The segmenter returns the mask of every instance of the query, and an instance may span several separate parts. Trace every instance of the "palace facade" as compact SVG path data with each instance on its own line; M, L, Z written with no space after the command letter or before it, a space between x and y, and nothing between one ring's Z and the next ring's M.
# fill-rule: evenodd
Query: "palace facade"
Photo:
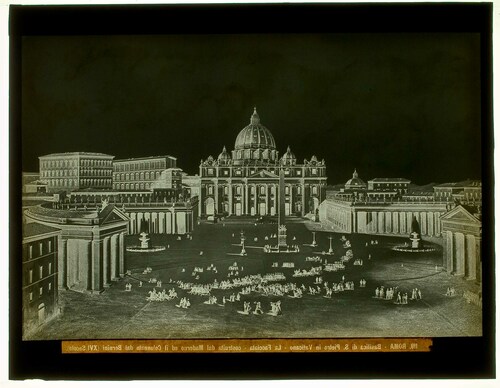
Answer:
M239 215L262 216L278 214L279 173L283 169L285 186L285 215L293 215L304 216L308 214L316 215L320 203L325 199L326 178L326 165L315 156L298 164L295 154L288 148L280 159L274 138L270 131L261 124L259 116L255 108L248 125L240 131L236 138L234 149L229 153L225 147L216 159L212 155L200 162L200 192L199 217L211 219L223 216Z
M68 152L51 154L39 157L40 180L47 183L47 191L51 193L59 191L70 191L89 188L108 189L112 189L113 179L113 162L114 156L101 153L89 152Z

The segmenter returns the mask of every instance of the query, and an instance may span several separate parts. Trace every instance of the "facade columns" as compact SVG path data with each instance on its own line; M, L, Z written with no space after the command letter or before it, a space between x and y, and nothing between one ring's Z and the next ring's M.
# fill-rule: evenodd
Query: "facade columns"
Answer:
M229 216L233 214L233 190L231 181L229 181L228 184L228 197L229 207L228 212Z
M215 200L214 207L214 216L218 216L216 215L219 214L219 189L218 182L216 179L214 182L214 196Z
M270 214L269 203L269 185L267 184L265 184L265 200L266 208L265 215L269 215Z
M244 204L244 214L247 215L250 213L248 208L249 200L249 190L248 183L244 183L246 184L242 185L242 189Z
M258 204L258 199L257 201L258 195L258 190L257 185L254 184L253 186L254 190L254 214L252 215L257 215L258 213L258 208L257 210Z

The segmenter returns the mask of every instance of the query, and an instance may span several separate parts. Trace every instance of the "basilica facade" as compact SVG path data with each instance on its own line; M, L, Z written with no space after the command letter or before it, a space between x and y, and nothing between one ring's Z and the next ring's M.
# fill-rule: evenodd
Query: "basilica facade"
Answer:
M240 131L236 138L234 149L229 153L225 147L216 159L212 155L200 162L200 191L199 214L201 218L211 219L223 216L239 215L259 216L276 215L278 211L279 177L281 171L284 177L285 215L305 216L309 214L316 215L320 203L325 199L326 178L326 167L324 161L320 161L314 156L302 163L298 163L295 154L288 148L280 159L273 135L262 123L255 108L248 125Z

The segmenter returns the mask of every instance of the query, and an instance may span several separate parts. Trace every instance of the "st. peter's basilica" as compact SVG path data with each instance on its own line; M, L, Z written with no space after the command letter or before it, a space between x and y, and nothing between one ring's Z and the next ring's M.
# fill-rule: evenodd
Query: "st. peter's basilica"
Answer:
M248 125L242 129L236 138L234 149L230 154L225 147L216 159L210 156L200 164L201 193L199 204L199 217L211 219L215 217L234 215L274 215L278 213L279 172L283 169L285 188L285 215L305 216L310 214L315 216L320 203L325 199L326 178L326 168L324 160L319 161L314 154L309 161L305 159L302 164L298 163L295 154L288 148L280 159L273 135L262 123L255 108Z

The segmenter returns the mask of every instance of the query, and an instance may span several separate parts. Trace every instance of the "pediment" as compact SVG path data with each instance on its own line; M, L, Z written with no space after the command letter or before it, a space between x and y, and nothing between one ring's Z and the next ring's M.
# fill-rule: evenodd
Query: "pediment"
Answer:
M101 218L101 224L108 224L121 221L128 221L128 219L126 215L115 207L111 205L108 205L108 208L103 209L103 211L99 214Z
M460 222L471 222L476 224L481 225L481 221L473 215L461 205L458 206L446 213L441 216L441 220L445 221Z
M271 172L265 170L261 170L247 177L250 178L270 178L279 179L279 176Z

